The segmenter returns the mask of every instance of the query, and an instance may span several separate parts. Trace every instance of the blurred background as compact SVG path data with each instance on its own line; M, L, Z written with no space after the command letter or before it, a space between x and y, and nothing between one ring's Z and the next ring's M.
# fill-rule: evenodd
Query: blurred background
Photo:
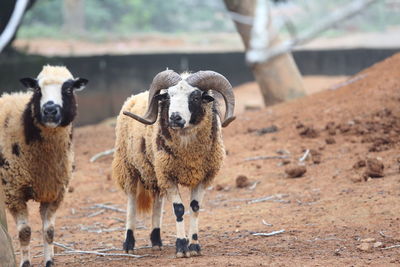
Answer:
M125 98L131 94L146 90L155 74L167 68L177 71L208 69L217 71L225 75L237 89L238 111L260 107L329 88L334 84L339 84L359 71L399 51L400 45L400 0L378 0L349 19L336 23L309 42L294 47L293 56L295 63L275 84L262 84L268 75L265 71L260 74L259 65L246 63L245 52L249 46L246 42L246 29L241 29L241 25L248 26L247 33L251 30L256 1L214 0L172 0L168 1L146 0L124 0L116 1L94 0L30 0L19 27L10 43L0 55L0 92L20 90L19 78L27 76L36 77L44 64L65 64L74 75L88 78L90 83L87 89L79 95L80 110L77 125L94 123L117 114ZM276 0L268 1L270 16L274 22L275 35L283 40L292 39L316 27L335 11L344 9L352 1L344 0ZM18 1L2 0L0 11L0 31L4 30ZM288 92L284 94L273 92L276 86L281 92L286 90L281 84L293 79L296 71L301 73L301 78L290 82ZM263 64L263 69L275 69L274 63ZM285 62L278 72L293 64Z

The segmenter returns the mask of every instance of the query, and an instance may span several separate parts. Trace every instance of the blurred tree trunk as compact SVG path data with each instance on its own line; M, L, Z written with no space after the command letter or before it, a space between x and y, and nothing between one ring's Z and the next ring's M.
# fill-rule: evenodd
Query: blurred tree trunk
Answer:
M63 0L63 29L65 33L72 34L83 35L85 32L85 19L84 4L84 0Z
M1 182L0 185L0 262L2 267L12 267L16 266L15 256L13 250L11 238L9 236L7 230L7 224L5 211L4 194L3 188Z
M272 60L264 63L255 64L251 66L252 71L263 95L265 105L272 105L286 100L291 99L305 95L304 85L303 87L302 77L291 54L287 53ZM228 10L246 16L253 17L257 0L224 0L226 6ZM240 23L235 21L235 24L244 44L246 51L249 47L252 26ZM272 45L281 41L277 38L272 43Z
M16 1L14 0L0 0L1 1L0 8L0 34L4 31L14 10L15 4L16 6ZM7 53L12 51L11 46L11 44L15 38L16 33L15 33L13 38L11 39L9 43L5 48L3 52ZM28 6L27 5L26 11L30 8L32 7L36 0L30 0Z

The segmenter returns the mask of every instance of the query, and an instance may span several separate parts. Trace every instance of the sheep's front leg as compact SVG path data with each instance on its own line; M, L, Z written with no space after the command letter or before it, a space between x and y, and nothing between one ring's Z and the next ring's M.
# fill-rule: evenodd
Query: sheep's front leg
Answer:
M30 267L30 253L29 246L31 235L31 229L29 225L28 216L28 212L26 202L22 202L10 208L11 213L15 220L16 221L19 240L21 252L21 258L20 267Z
M151 242L153 249L158 250L156 249L161 249L162 245L162 243L160 231L162 220L162 216L164 200L164 197L160 196L160 192L156 192L154 195L153 207L152 220L152 231L150 235Z
M180 258L183 257L190 257L190 254L188 250L188 241L185 234L185 228L183 218L184 212L185 212L181 197L179 193L178 186L173 184L167 191L167 195L169 200L173 203L173 210L176 217L176 228L177 232L176 247L176 257Z
M134 248L135 244L134 232L136 223L136 200L135 193L131 192L127 194L128 199L127 206L126 227L126 238L124 243L123 244L123 249L124 249L126 253L133 253Z
M190 214L190 218L189 239L190 237L189 251L192 256L196 256L201 255L201 248L199 244L198 237L198 218L200 207L200 203L201 205L205 192L205 188L204 184L201 183L191 190Z
M54 245L53 245L55 225L55 214L57 209L59 205L59 200L58 202L46 203L40 203L40 211L42 222L42 228L44 248L45 266L47 267L54 266Z

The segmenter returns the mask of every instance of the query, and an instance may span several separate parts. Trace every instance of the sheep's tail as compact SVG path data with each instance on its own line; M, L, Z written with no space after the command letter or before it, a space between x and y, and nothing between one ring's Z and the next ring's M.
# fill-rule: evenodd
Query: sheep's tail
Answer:
M140 213L150 213L151 209L152 209L153 199L153 193L150 191L145 189L143 183L140 181L138 181L137 186L136 200L137 206L137 211Z

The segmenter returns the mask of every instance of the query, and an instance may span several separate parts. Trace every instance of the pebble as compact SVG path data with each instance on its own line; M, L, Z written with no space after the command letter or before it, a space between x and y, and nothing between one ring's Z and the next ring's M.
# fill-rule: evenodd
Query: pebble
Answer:
M326 144L335 144L336 142L334 138L333 137L329 137L325 139Z
M358 246L357 247L358 249L362 251L368 252L372 250L373 246L373 244L371 243L362 243Z
M236 179L236 187L239 188L244 188L250 185L249 178L248 180L247 176L243 175L239 175Z
M285 170L285 173L291 178L296 178L301 177L305 174L307 170L305 166L298 166L290 165L292 166L288 166Z
M350 179L353 183L358 183L363 181L363 178L362 177L358 175L353 175L355 176L351 176Z
M382 162L377 159L367 159L366 163L366 167L365 176L373 178L377 178L382 177L384 176L383 169L384 171L384 166Z

